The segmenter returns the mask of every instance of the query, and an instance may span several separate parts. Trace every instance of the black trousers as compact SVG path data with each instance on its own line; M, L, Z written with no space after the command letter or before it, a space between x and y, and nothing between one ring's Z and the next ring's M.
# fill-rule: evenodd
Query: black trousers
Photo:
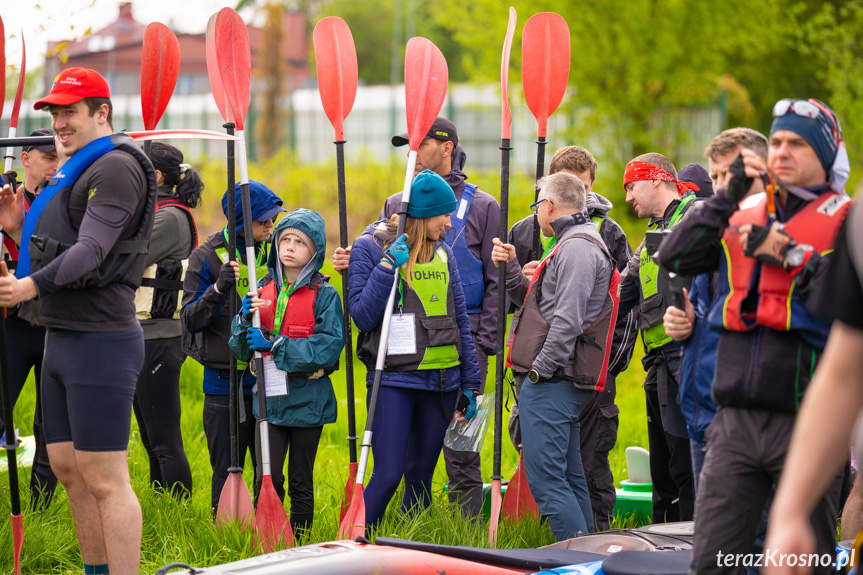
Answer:
M231 443L229 421L229 395L223 395L205 394L203 417L203 425L208 447L213 474L211 486L211 502L213 515L217 512L220 495L228 476L228 469L231 465ZM246 420L240 423L238 432L240 448L239 453L239 466L243 467L247 450L250 452L251 460L255 474L255 484L258 484L257 469L257 453L254 447L254 420L252 416L252 395L243 395L243 400Z
M181 351L180 337L173 338L145 340L145 360L137 383L133 406L134 412L139 426L141 439L149 457L150 482L157 489L176 490L177 494L188 496L192 489L192 475L184 449L180 425L181 409L179 386L180 372L184 357Z
M280 499L284 502L285 493L284 482L284 467L286 456L288 461L288 494L291 502L290 519L292 530L309 530L312 526L314 515L314 463L323 426L309 427L290 427L278 425L269 425L270 460L273 484ZM261 487L263 474L261 458L258 456L255 485L255 504ZM255 424L255 452L260 454L260 425Z
M33 425L33 430L36 443L36 451L33 462L30 482L31 494L31 506L32 510L46 509L50 503L57 485L57 479L50 467L44 433L41 400L41 377L45 340L45 328L36 327L16 317L6 319L6 334L7 374L13 408L32 368L34 372L36 388L36 402ZM5 433L5 425L2 421L2 409L0 409L0 434ZM0 408L2 408L2 398L0 398Z

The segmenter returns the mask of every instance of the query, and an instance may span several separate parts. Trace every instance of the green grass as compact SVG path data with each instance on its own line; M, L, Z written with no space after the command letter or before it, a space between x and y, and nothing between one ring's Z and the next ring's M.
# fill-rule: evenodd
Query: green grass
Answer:
M193 494L185 504L150 490L147 458L133 418L129 457L132 482L143 509L142 572L151 573L167 563L178 561L201 567L238 560L255 554L250 534L238 530L217 528L211 519L209 509L211 472L202 424L203 395L201 389L202 366L189 359L184 366L181 381L183 439L193 473ZM336 423L325 426L316 461L315 477L316 517L309 543L337 539L338 511L347 475L347 402L344 374L342 370L332 375L339 403L339 417ZM25 541L22 562L23 572L52 574L81 573L81 562L65 492L60 487L48 511L24 513ZM435 505L422 513L405 518L398 511L400 492L396 495L379 530L371 536L384 535L435 543L486 546L487 526L465 520L448 504L443 490L447 479L442 458L434 476ZM644 376L638 348L631 365L617 380L617 402L621 410L618 440L611 454L611 466L617 483L626 477L624 449L632 444L647 447L646 420L642 384ZM532 520L516 524L502 524L499 547L535 547L551 543L554 539L548 528ZM8 480L5 472L0 475L0 572L10 573L12 562ZM35 396L33 383L28 383L15 409L15 422L22 435L31 435ZM361 363L355 361L357 427L362 431L365 421L365 371ZM506 478L515 471L517 455L508 438L505 420L502 447L502 472ZM492 470L493 436L490 429L482 451L482 470L487 482ZM30 468L19 470L22 503L28 505ZM486 392L494 391L494 361L491 360ZM251 466L246 461L245 480L251 486ZM339 274L333 274L332 283L340 289ZM512 403L511 391L507 387L504 400ZM631 519L617 525L631 526Z

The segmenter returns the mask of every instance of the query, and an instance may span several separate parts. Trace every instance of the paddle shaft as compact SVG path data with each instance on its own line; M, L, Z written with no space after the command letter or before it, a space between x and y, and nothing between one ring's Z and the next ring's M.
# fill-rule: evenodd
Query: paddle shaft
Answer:
M502 480L501 471L501 450L503 387L503 376L505 369L505 352L506 330L506 267L505 263L501 263L498 268L497 337L496 374L495 399L494 455L492 479ZM508 204L511 139L501 139L501 169L500 224L499 237L504 241L507 236L508 228Z
M14 157L14 152L13 145L10 144L7 148L5 157L4 172L9 172L12 168L13 161ZM16 126L10 126L8 132L9 139L14 139L16 135L17 130ZM52 140L53 143L53 137Z
M537 152L536 173L535 202L538 201L539 189L538 183L544 174L544 168L545 148L547 143L545 136L538 136L536 143L538 144ZM534 214L533 241L533 261L539 260L542 254L541 233L537 216Z
M348 413L349 451L351 463L357 463L357 446L354 379L353 366L352 327L348 294L348 269L342 273L342 293L344 324L346 384L348 403L347 407ZM335 142L337 154L337 168L340 236L340 244L342 248L346 248L348 244L344 147L345 140Z
M16 438L13 415L14 407L12 403L8 379L6 347L5 316L5 308L0 308L0 391L2 398L4 411L3 415L6 437L5 442L1 447L7 450L8 473L10 490L11 508L11 514L15 516L21 514L16 451L18 443Z
M238 374L236 357L230 353L229 378L229 421L231 445L230 450L230 464L229 473L241 473L242 469L239 464L239 405ZM236 202L235 179L235 148L234 141L228 141L226 150L227 160L227 203L228 253L235 259L237 251L236 230ZM229 297L229 309L230 317L234 318L238 312L236 297L232 293ZM229 122L222 125L229 135L234 135L234 123Z
M370 399L366 424L361 447L361 451L356 481L357 485L363 485L371 445L373 425L387 349L389 331L395 297L399 280L399 272L396 268L393 283L386 305L382 322L382 330L377 355L372 391ZM411 192L414 171L418 151L412 150L409 153L397 230L395 238L399 238L404 232Z

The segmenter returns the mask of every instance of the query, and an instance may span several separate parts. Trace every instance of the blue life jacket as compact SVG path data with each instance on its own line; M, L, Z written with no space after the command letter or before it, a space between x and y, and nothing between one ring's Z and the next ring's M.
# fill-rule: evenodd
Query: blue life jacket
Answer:
M466 303L467 313L481 313L485 289L484 278L484 268L482 260L476 258L467 246L464 231L467 218L477 186L473 184L466 184L456 212L452 215L451 222L452 226L448 232L446 242L453 250L463 289Z

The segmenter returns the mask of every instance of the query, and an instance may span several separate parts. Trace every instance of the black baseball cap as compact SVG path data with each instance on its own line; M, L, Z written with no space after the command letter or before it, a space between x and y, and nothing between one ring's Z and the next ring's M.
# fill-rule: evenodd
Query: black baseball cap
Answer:
M39 146L25 146L22 151L29 152L34 149L46 153L55 151L55 143ZM45 136L49 136L54 137L54 132L50 129L44 128L35 130L29 134L30 137Z
M440 140L453 142L457 147L458 143L458 139L456 127L449 119L438 116L426 136L426 138L432 138ZM408 134L404 133L392 137L392 145L396 147L407 145L409 142Z

